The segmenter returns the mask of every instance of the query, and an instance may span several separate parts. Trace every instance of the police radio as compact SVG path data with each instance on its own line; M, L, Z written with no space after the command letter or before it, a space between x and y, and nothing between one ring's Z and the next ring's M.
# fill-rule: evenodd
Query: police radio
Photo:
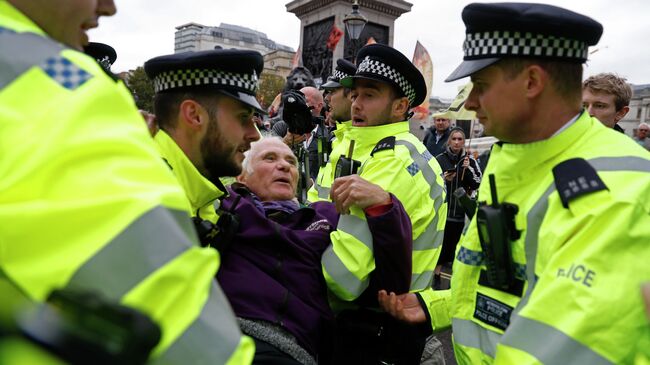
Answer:
M354 140L351 140L347 157L345 156L340 156L335 169L335 178L356 174L358 170L361 165L361 161L353 160L352 158L355 142Z
M480 244L485 257L485 262L487 269L487 285L496 289L511 292L514 285L519 286L514 277L514 265L511 252L511 242L520 238L520 232L516 230L515 219L518 209L516 205L508 203L499 203L494 174L489 175L492 204L488 205L484 202L479 205L477 212L477 225Z

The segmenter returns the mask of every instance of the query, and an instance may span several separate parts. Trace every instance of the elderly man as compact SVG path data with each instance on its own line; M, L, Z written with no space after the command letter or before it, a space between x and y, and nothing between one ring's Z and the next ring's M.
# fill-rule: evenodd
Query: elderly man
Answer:
M640 123L638 128L637 130L637 134L634 138L634 139L637 143L645 148L645 149L650 151L650 136L649 138L650 130L650 125L646 123Z
M601 73L590 77L585 80L582 85L582 102L589 115L598 119L606 126L623 133L625 132L617 123L629 112L629 103L632 96L632 90L629 84L626 83L626 79L611 73Z
M434 114L434 125L428 129L423 139L424 144L433 156L437 156L445 151L450 131L450 118L449 120L444 113L442 114Z
M582 65L587 59L589 46L597 43L603 31L601 24L590 18L562 8L540 4L508 3L476 4L465 6L463 17L467 30L464 61L447 80L451 81L470 76L474 86L464 106L474 111L487 132L503 142L494 146L485 174L490 180L480 185L479 197L484 200L470 224L457 252L451 286L452 302L451 310L456 358L460 364L609 364L630 363L634 357L635 341L647 331L639 289L650 277L650 229L650 154L625 136L606 127L582 108ZM407 295L397 298L382 295L387 309L402 318L423 320L426 313L434 327L443 322L437 302L426 303L429 310L422 314L420 305Z
M323 364L331 351L332 314L327 301L327 293L320 265L321 255L336 237L337 227L341 221L335 204L323 202L315 203L308 207L300 206L294 197L298 176L296 156L278 137L269 137L253 144L244 161L243 173L222 203L222 209L240 222L229 247L223 251L223 261L217 276L239 319L242 331L255 339L257 348L255 363L281 359L287 363L315 364L317 359ZM348 210L351 204L365 212L376 247L376 255L385 263L377 269L376 286L388 285L406 290L410 276L410 257L407 253L411 241L410 222L398 200L375 185L355 176L348 178L355 184L345 190L349 198L339 206L339 210ZM400 282L394 285L381 277L394 278L399 271Z
M32 302L44 302L53 289L64 288L97 292L112 302L119 302L146 313L160 326L162 335L153 355L162 363L246 363L253 355L252 341L241 335L231 311L213 277L220 263L216 251L200 247L188 217L190 210L182 190L158 154L127 89L107 75L94 60L79 51L88 43L87 31L97 26L99 17L115 15L116 7L112 0L45 1L39 0L0 0L0 61L2 73L0 85L0 177L0 219L2 226L0 237L0 282L8 282ZM121 347L119 338L108 347L107 359L131 349L131 342ZM76 333L94 333L92 323L86 322L87 328L74 327Z

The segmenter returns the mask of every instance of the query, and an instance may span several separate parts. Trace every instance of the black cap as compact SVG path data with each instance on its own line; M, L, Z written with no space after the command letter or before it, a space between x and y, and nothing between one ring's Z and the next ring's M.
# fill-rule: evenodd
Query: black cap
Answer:
M424 78L418 69L413 65L411 61L398 51L391 47L377 43L375 44L367 45L360 49L357 55L358 66L355 75L351 77L341 78L340 84L349 88L353 87L354 79L367 79L379 81L394 85L402 94L408 98L412 107L420 105L427 96L427 89Z
M337 65L334 74L327 78L327 82L320 86L325 89L334 89L344 87L339 83L342 78L353 76L356 72L357 67L351 62L342 58L337 60Z
M461 14L466 27L466 38L463 45L464 55L463 62L445 81L453 81L470 75L504 58L539 58L581 63L586 62L588 55L588 46L597 44L603 31L602 25L589 17L553 5L526 3L473 3L466 6Z
M256 92L258 88L258 75L263 71L263 57L259 52L246 50L222 49L196 52L190 52L161 56L148 60L144 66L147 76L153 80L155 92L160 93L175 90L204 88L211 89L232 97L254 108L261 113L266 113L256 100Z
M107 44L95 42L90 42L88 45L84 46L84 53L95 59L99 64L107 70L110 70L111 65L116 61L117 55L115 49Z

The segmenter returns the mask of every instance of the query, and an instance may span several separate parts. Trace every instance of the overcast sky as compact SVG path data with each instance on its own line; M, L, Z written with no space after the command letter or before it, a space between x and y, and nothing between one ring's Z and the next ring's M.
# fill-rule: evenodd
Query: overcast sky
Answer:
M114 73L141 66L148 59L159 55L174 53L174 27L190 22L216 27L222 22L244 26L267 34L268 38L297 50L300 34L300 22L295 15L286 11L286 0L116 0L118 12L114 17L100 19L100 28L90 31L90 40L110 44L117 50L118 58L113 68ZM543 2L564 7L589 16L603 24L604 32L595 53L591 54L584 77L601 72L615 72L636 84L650 84L650 0L613 1L609 0L584 0L562 1L549 0ZM413 5L411 12L403 14L395 23L395 47L411 59L416 41L420 41L428 51L434 64L434 78L432 95L448 98L454 98L457 88L466 81L447 83L443 81L462 60L462 42L464 38L464 27L460 15L463 7L472 1L458 0L409 0Z

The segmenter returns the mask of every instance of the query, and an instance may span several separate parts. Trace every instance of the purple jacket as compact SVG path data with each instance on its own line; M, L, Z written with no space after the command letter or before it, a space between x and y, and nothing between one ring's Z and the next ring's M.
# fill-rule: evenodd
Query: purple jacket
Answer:
M328 305L326 285L322 275L321 255L330 244L329 234L337 226L339 217L332 203L320 202L299 209L291 214L269 210L264 213L250 192L239 186L222 201L222 208L230 212L237 197L241 197L234 211L240 218L240 227L228 251L222 254L222 261L217 278L238 317L267 321L282 326L296 338L301 346L314 355L326 349L334 316ZM377 278L390 277L390 286L405 287L407 292L410 284L411 268L411 248L412 242L410 221L399 201L392 194L393 206L388 212L378 217L368 217L379 261L386 255L390 255L390 265L378 265L377 272L385 267L386 273L380 274Z

